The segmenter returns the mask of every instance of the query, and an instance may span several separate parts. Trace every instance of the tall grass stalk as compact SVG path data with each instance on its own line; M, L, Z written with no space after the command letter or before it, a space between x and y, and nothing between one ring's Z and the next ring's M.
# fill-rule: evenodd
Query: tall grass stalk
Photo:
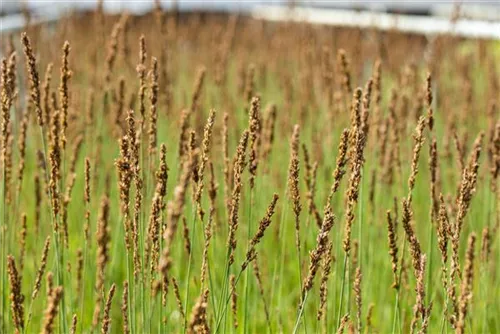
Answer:
M248 334L248 310L249 288L249 275L250 271L248 269L245 274L245 278L244 289L245 293L244 306L244 317L243 330L244 334ZM249 242L251 238L251 226L253 222L252 217L253 196L254 192L254 188L250 188L248 193L250 193L248 205L248 217L247 232L247 242Z
M188 315L187 311L189 310L189 305L190 283L191 273L192 259L192 255L194 251L194 243L196 232L196 215L197 217L196 209L196 205L193 204L192 213L192 222L191 226L192 226L190 238L191 250L188 256L188 264L186 277L185 282L186 286L185 288L184 307L184 314ZM183 333L186 333L187 327L187 315L184 319Z
M339 306L337 318L337 329L340 325L340 324L342 316L342 310L343 306L344 292L346 275L346 271L348 258L348 254L344 252L344 257L342 273L341 286L341 291L339 299Z

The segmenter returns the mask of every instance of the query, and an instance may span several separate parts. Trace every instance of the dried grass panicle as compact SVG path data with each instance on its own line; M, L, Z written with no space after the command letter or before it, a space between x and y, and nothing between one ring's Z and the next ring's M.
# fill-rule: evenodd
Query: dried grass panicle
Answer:
M54 276L52 272L48 272L46 278L46 294L49 299L54 289Z
M129 322L128 315L128 310L129 306L128 303L129 285L128 281L125 281L123 285L123 289L122 304L121 309L123 320L123 333L125 334L129 334L130 332Z
M490 155L491 165L490 169L491 177L491 182L490 186L494 194L498 192L498 185L497 185L500 174L500 120L496 122L490 141Z
M146 256L151 258L150 266L151 278L153 280L153 274L157 267L160 249L160 242L159 238L163 229L162 222L162 212L164 208L164 199L166 192L168 177L168 167L166 161L166 147L163 143L161 146L160 163L158 170L156 173L156 189L152 199L150 216L148 230L148 242L146 245Z
M182 304L179 287L177 281L173 276L171 280L172 281L175 298L179 312L184 320L185 316L184 308Z
M224 188L224 198L226 206L227 214L228 216L230 213L230 205L231 183L231 178L230 161L229 154L228 131L229 115L226 111L223 116L223 125L221 133L222 141L221 145L222 145L223 160Z
M264 119L262 127L262 140L261 138L262 146L261 161L263 162L268 161L268 158L271 153L275 137L275 128L277 116L277 109L275 104L272 103L268 105L264 114Z
M418 277L419 273L421 270L421 258L422 254L420 242L418 240L416 234L412 225L413 213L410 202L405 198L402 203L402 222L405 233L408 243L410 247L410 253L412 257L412 263L414 270L415 277Z
M317 313L317 320L320 321L324 315L327 310L328 285L328 280L331 272L331 268L334 260L332 252L333 245L331 241L329 241L326 250L324 258L323 256L322 267L321 280L319 289L320 301Z
M216 207L216 200L218 188L219 186L217 182L216 183L216 178L214 170L214 166L212 162L209 163L210 167L210 176L211 176L209 184L208 193L209 200L210 204L210 212L209 212L212 217L215 213Z
M127 113L127 137L129 141L128 148L128 156L131 162L133 169L135 181L139 177L140 171L140 151L139 153L140 147L140 132L138 133L136 128L136 124L134 112L132 109L129 109Z
M362 90L359 88L357 88L352 95L352 98L350 114L350 122L349 145L350 151L349 149L348 158L351 159L351 168L353 167L354 155L356 151L356 143L359 137L361 137L357 135L368 129L362 126L361 104L362 94Z
M426 78L426 95L425 99L427 110L427 120L429 128L432 132L434 124L434 119L432 105L433 100L432 87L432 76L430 72L428 72Z
M242 183L242 175L245 165L245 157L248 144L249 132L245 129L241 136L236 155L237 159L234 165L233 176L233 189L231 199L231 208L229 218L229 225L228 242L227 242L230 253L229 258L229 266L234 262L234 258L237 242L236 236L239 220L239 211Z
M52 334L54 329L54 324L59 312L59 304L62 298L63 294L63 286L58 286L52 290L48 298L47 306L44 313L44 318L43 325L42 334Z
M330 190L328 197L327 203L331 203L333 196L338 190L340 186L341 181L346 172L345 169L348 160L347 158L347 154L349 142L349 129L344 129L341 136L338 148L338 152L336 162L336 166L332 175L333 177L333 183Z
M253 271L255 276L258 290L261 297L263 301L264 310L266 318L267 323L270 324L270 314L269 307L267 303L261 272L257 256L256 256L252 262Z
M190 115L188 109L183 109L181 112L179 124L180 130L179 144L178 151L178 155L180 162L184 161L189 148L188 145L189 122L189 117Z
M480 258L483 263L484 266L487 266L490 258L492 247L492 236L491 229L488 227L484 227L482 231L481 240L481 249Z
M19 155L19 159L17 171L17 179L18 183L17 188L17 192L20 193L22 189L22 184L24 176L25 165L26 145L26 139L28 124L28 114L23 112L23 115L20 126L19 133L18 143Z
M355 295L357 321L356 326L357 324L357 332L359 333L363 333L361 332L362 324L361 316L362 310L362 297L361 293L362 275L361 269L358 265L358 267L356 267L355 275L353 288Z
M44 120L41 107L40 82L38 72L36 66L36 59L31 44L30 40L25 32L21 34L21 39L24 49L24 53L26 57L26 64L29 75L30 83L30 100L33 104L35 113L37 117L38 126L43 127L44 125Z
M437 229L438 245L441 254L442 266L442 280L445 291L447 290L448 280L447 273L448 251L448 242L450 237L451 231L451 227L447 211L445 202L442 194L440 194L439 202L438 223Z
M158 261L160 244L159 240L160 228L161 220L161 216L162 198L155 191L151 205L151 210L149 219L148 230L148 237L147 242L145 246L145 266L148 261L150 266L151 281L152 285L154 277L153 274L156 269Z
M1 73L2 81L1 79L2 86L0 94L1 94L1 138L0 142L1 148L1 153L0 162L3 166L3 173L2 178L5 185L4 189L6 202L9 203L12 191L10 187L12 172L12 142L13 138L12 133L11 114L10 110L15 98L15 83L12 78L13 72L15 69L15 53L12 53L8 63L6 58L2 59Z
M77 264L76 275L76 289L78 296L80 293L82 288L83 268L84 259L83 258L83 253L82 248L78 248L77 250L76 259Z
M114 161L118 172L118 185L120 197L120 210L123 217L125 237L125 243L128 251L130 248L130 235L131 231L130 226L130 190L132 178L133 176L132 167L129 156L129 140L127 136L123 136L120 140L120 157Z
M101 330L101 334L108 334L110 330L111 324L111 314L110 316L112 302L116 288L116 285L113 283L108 293L108 297L107 298L103 317Z
M198 181L195 194L195 201L197 205L197 211L201 221L203 221L204 214L201 205L201 199L203 191L204 186L203 182L204 178L204 174L207 162L208 162L211 145L213 129L214 126L216 113L214 109L212 109L204 129L204 133L203 137L201 155L197 173L198 175Z
M236 330L238 327L238 312L237 308L238 302L238 295L236 291L236 287L235 276L236 275L232 274L230 276L230 281L231 301L231 308L232 314L233 326Z
M174 197L167 205L167 227L163 236L166 241L165 248L170 247L175 233L177 229L179 219L182 215L185 203L185 198L187 190L193 171L194 165L198 155L198 150L196 150L188 161L184 163L178 184L177 185L174 190Z
M467 248L466 253L465 263L461 287L461 292L458 309L458 317L456 327L456 334L463 334L465 330L466 317L468 312L470 302L472 298L473 288L474 270L475 250L474 250L476 238L476 234L474 232L469 235Z
M139 110L141 117L141 128L144 123L145 119L145 103L146 81L146 69L145 65L146 57L146 47L145 38L142 34L139 39L139 63L136 68L139 80L139 94L138 92L139 100Z
M430 180L431 206L431 221L435 222L438 216L439 209L438 192L438 179L439 175L438 166L438 159L437 142L435 138L433 138L430 144L429 149L429 158Z
M344 252L348 255L351 248L351 238L352 226L355 217L354 210L358 201L359 191L359 187L361 182L362 170L364 163L364 151L366 143L366 135L360 126L358 121L354 121L350 130L350 135L354 133L354 138L352 150L349 158L351 159L351 173L348 186L347 195L347 207L345 213L345 227L343 245ZM358 109L355 105L359 106L361 97L361 90L358 88L354 94L353 93L353 114L358 114L354 110ZM356 116L350 119L355 120Z
M246 102L251 102L253 96L255 96L255 65L251 63L248 67L245 77L245 79L244 98Z
M188 256L191 252L190 233L187 223L186 219L183 215L182 219L183 229L183 233L184 247Z
M123 135L124 130L122 116L123 118L123 111L125 103L125 80L124 76L120 76L118 86L114 93L115 110L114 111L114 125L116 128L115 130L117 135Z
M7 204L12 204L12 196L13 190L11 186L12 185L13 163L13 139L14 137L12 133L12 128L13 124L9 123L7 126L7 130L4 136L4 141L6 144L2 149L2 153L3 169L4 173L3 178L3 183L5 184L4 195Z
M66 130L68 126L68 120L69 98L69 89L68 84L72 74L69 68L69 64L68 57L69 59L70 46L68 41L65 41L63 47L63 53L60 72L60 84L59 89L61 113L60 126L61 133L60 138L61 141L60 144L62 150L65 150L66 144Z
M390 146L385 151L383 164L384 166L384 181L390 185L394 182L394 173L400 174L401 170L400 143L399 123L396 112L396 108L398 100L398 91L394 88L391 92L391 96L388 109L389 113L387 120L386 129L387 142Z
M464 220L471 203L472 197L476 190L476 184L478 175L479 161L484 133L481 131L474 142L472 150L464 169L463 169L461 182L460 184L459 193L456 201L458 210L457 211L456 223L455 223L458 235L459 237Z
M43 96L42 101L43 108L42 110L44 122L45 124L49 124L50 120L51 107L50 104L50 96L51 94L50 89L52 78L53 63L48 63L46 69L44 77L44 79L42 87Z
M42 253L42 255L40 263L36 276L33 291L31 297L34 300L37 296L39 292L41 287L41 283L45 270L47 263L48 254L50 247L50 237L47 237L45 243Z
M319 229L321 227L322 219L318 209L315 203L314 199L316 191L316 180L318 165L316 161L312 166L310 160L309 153L305 144L303 144L302 147L303 149L305 170L304 177L307 190L306 197L308 204L308 213L313 216Z
M26 213L23 212L21 215L21 220L19 236L20 253L19 260L19 270L21 274L22 275L24 267L24 259L26 252L26 248L27 226L27 217Z
M337 331L337 334L342 334L344 331L345 327L349 321L350 316L348 315L350 314L347 314L342 317L339 327Z
M77 315L75 314L73 314L72 319L72 321L70 329L70 334L76 334L77 319Z
M258 156L260 147L261 140L261 136L262 128L261 130L260 101L260 97L253 97L251 100L251 106L249 112L249 126L248 124L249 132L249 165L248 169L250 174L249 181L250 188L253 189L255 184L255 180L258 166L259 160Z
M151 61L151 68L149 76L151 81L150 86L150 102L149 125L148 133L149 137L149 146L148 148L150 156L155 156L156 149L157 145L157 134L158 104L159 81L158 72L158 63L156 58L152 56ZM154 159L151 160L154 161Z
M60 132L59 111L57 110L53 112L51 120L51 141L49 145L49 156L50 166L49 185L52 208L52 213L54 217L58 217L60 210L60 204L59 181L61 176L60 174L61 154L59 138ZM54 222L54 228L57 233L58 230L57 218Z
M195 82L194 85L193 93L191 99L191 103L188 111L188 115L191 115L196 109L198 107L199 101L201 97L202 90L205 77L206 70L207 69L203 66L198 69Z
M306 293L312 288L314 279L319 268L321 260L328 249L328 237L329 233L333 226L335 218L329 205L326 205L325 209L323 222L321 228L318 232L315 248L310 252L310 262L307 276L304 280L302 292L301 300L303 300Z
M369 132L370 126L369 118L370 112L371 97L373 84L373 79L369 79L364 88L362 99L361 123L361 126L366 138L365 140L367 140Z
M212 235L213 214L215 209L212 207L210 210L208 221L205 227L204 231L204 235L205 239L204 244L202 256L202 261L200 277L200 286L204 288L204 286L206 279L208 264L208 252Z
M163 278L163 287L166 289L168 281L169 270L172 264L172 259L170 255L171 251L171 247L176 230L177 230L178 222L182 214L185 202L185 195L198 153L197 150L192 157L184 164L179 182L174 191L174 198L167 205L167 226L163 234L163 238L165 239L164 247L161 253L158 269Z
M460 170L464 171L465 165L465 143L462 143L456 131L457 130L453 130L453 139L455 148L457 152L457 154L456 159L460 167Z
M42 197L42 193L40 181L40 178L38 174L35 174L34 181L34 188L35 208L34 223L35 231L38 235L40 225L41 211Z
M7 61L4 57L2 60L2 68L1 66L2 77L1 84L2 82L1 97L1 136L1 149L2 147L1 156L1 162L3 166L6 166L7 160L7 149L9 141L9 137L10 133L9 131L10 117L10 106L12 102L11 97L9 86L6 83L8 79L8 68Z
M96 259L97 267L95 288L96 294L96 300L92 324L94 328L98 325L101 311L102 299L103 294L102 290L105 282L106 266L109 260L109 243L111 239L109 224L109 216L110 204L109 199L105 194L101 200L97 226L96 238L97 246L97 254Z
M288 190L291 202L292 202L295 221L295 231L296 236L295 241L297 250L300 254L300 215L302 207L300 201L299 176L299 172L300 168L299 164L300 126L296 124L294 127L290 143L290 159L288 171Z
M24 296L22 293L22 285L21 287L22 274L19 273L13 256L9 255L7 258L7 268L10 286L10 295L12 314L12 319L15 327L18 332L24 331Z
M413 317L411 321L410 327L412 334L416 328L417 323L420 318L422 324L428 316L428 312L430 312L430 308L426 308L424 303L425 301L425 285L424 281L425 275L426 255L421 255L419 267L418 275L416 275L416 301L413 310Z
M424 136L423 132L426 126L424 117L421 117L418 122L415 132L414 139L415 142L413 150L413 154L411 162L411 170L410 175L408 181L408 195L407 200L411 205L412 197L412 192L414 188L415 184L416 177L418 173L418 166L421 149L423 145L424 140Z
M62 209L61 219L62 223L64 242L64 244L68 249L69 245L69 234L68 221L67 223L68 217L68 207L71 201L72 195L72 191L75 183L76 175L75 173L71 173L68 177L66 188L63 198L61 207Z
M375 306L375 304L374 303L370 303L368 307L368 309L366 319L366 332L369 333L370 333L374 330L372 325L373 317L373 313Z
M374 103L373 118L373 124L376 130L374 133L376 138L380 138L381 130L381 112L382 90L382 84L381 80L382 74L382 63L380 59L377 59L374 64L372 77L373 79L373 99Z
M207 313L209 290L205 289L198 299L192 310L188 327L188 331L187 329L188 334L206 333L210 333L210 329L208 323L207 317Z
M243 263L240 270L244 271L250 262L254 260L256 256L256 252L255 248L260 242L263 237L266 230L270 225L272 221L272 216L274 215L275 209L279 196L275 193L271 202L267 209L265 216L262 219L259 224L258 230L250 241L246 255Z
M84 136L82 135L78 135L74 140L74 144L72 149L72 153L70 158L68 172L69 175L75 173L76 169L76 164L77 164L83 143Z
M398 259L397 232L395 224L395 219L392 218L390 210L388 210L386 214L387 218L388 238L389 250L389 254L391 258L391 265L394 278L394 281L392 285L393 288L398 289L399 287L397 271L398 267Z
M340 73L341 77L341 82L342 88L346 93L349 97L352 93L351 76L349 68L349 64L347 60L346 53L344 49L340 49L337 54L337 71Z
M117 54L118 44L118 38L121 32L122 28L122 24L121 19L114 24L109 40L105 65L104 80L106 87L110 83L111 77Z

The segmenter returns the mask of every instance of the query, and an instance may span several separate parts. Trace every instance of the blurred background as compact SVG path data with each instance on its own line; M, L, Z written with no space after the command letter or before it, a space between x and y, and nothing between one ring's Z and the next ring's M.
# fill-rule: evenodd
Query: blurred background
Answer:
M371 13L370 22L375 25L380 21L389 19L394 21L394 17L403 18L403 26L405 17L421 18L421 20L408 21L406 25L415 32L422 30L423 33L434 32L439 33L448 28L443 26L444 20L456 22L466 20L465 30L471 30L473 35L481 36L481 30L490 37L500 35L500 0L464 1L432 1L428 0L412 1L354 0L350 1L259 0L160 0L161 5L165 10L192 11L213 11L237 13L256 16L264 19L285 20L285 9L289 14L293 8L295 13L300 13L301 20L307 20L325 24L335 24L360 25L358 13ZM50 22L69 12L81 12L94 9L97 5L98 0L81 0L77 1L61 0L0 0L0 32L6 32L23 27L27 16L33 22ZM104 2L104 10L109 13L117 13L125 10L133 14L141 14L149 11L155 6L155 0L109 0ZM495 26L487 25L479 27L483 23L493 23ZM337 13L341 18L334 18Z

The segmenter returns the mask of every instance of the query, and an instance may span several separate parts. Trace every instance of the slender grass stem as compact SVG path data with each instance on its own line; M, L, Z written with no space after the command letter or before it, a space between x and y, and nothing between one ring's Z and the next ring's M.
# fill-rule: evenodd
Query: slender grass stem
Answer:
M339 301L339 307L337 319L337 329L340 325L342 314L343 298L344 292L346 273L348 254L344 252L344 258L342 274L341 289L341 291Z
M288 224L286 224L286 218L288 211L288 201L285 201L284 204L279 227L279 234L278 238L281 242L280 248L280 252L281 256L277 256L276 258L273 276L272 282L271 299L271 304L273 300L275 292L275 288L277 280L277 275L278 263L279 265L279 277L283 278L284 270L285 255L286 237L286 233ZM278 302L275 308L279 309L282 299L282 295L283 283L281 278L278 282L279 282L278 295ZM280 316L276 316L278 323ZM285 195L286 195L286 190L284 191Z
M245 281L244 285L245 285L244 291L245 289L244 312L244 317L243 330L244 334L248 334L248 310L249 288L249 271L247 270L245 274ZM249 217L247 225L247 242L249 242L251 237L252 212L253 200L253 194L254 192L252 187L249 191L250 192L248 208L248 217Z
M5 310L5 298L4 294L7 290L6 285L6 275L4 275L6 266L5 264L7 256L7 252L6 237L5 235L7 227L7 223L6 190L6 173L5 164L4 164L2 181L2 203L3 217L2 222L0 225L2 239L1 241L2 245L1 247L2 251L1 266L2 271L1 279L2 283L1 284L2 288L0 314L2 315L1 320L1 325L2 331L7 332L8 321L6 325L6 323L4 314Z
M222 314L217 321L216 324L214 333L216 334L220 331L219 330L222 320L224 317L227 310L228 305L231 298L231 294L235 291L234 290L232 287L229 292L227 297L223 303L222 312ZM235 288L240 278L243 271L242 272L241 268L235 280L234 286Z
M193 203L192 216L192 229L190 238L191 250L188 257L188 264L186 277L185 282L186 285L184 301L184 314L187 314L187 310L189 309L188 301L189 303L190 285L191 272L192 260L192 255L194 251L194 246L195 242L193 242L195 237L196 231L196 207ZM183 333L186 333L187 327L187 316L184 319L184 326Z
M404 263L404 258L406 250L406 235L404 236L403 245L401 259L400 268L398 278L398 284L396 304L395 308L397 309L397 313L395 316L399 321L399 333L402 333L402 320L400 304L400 295L401 291L400 286L402 281L401 277ZM393 329L394 331L394 326Z
M228 249L227 251L226 260L224 273L223 284L221 291L220 302L217 313L219 314L219 317L216 317L218 323L219 319L220 320L222 309L223 311L223 302L225 299L225 293L227 288L227 284L229 275L229 260L230 250Z
M305 306L307 300L308 294L308 290L304 295L300 304L296 321L294 326L293 333L294 334L296 334L298 330L302 316L303 312L304 312Z

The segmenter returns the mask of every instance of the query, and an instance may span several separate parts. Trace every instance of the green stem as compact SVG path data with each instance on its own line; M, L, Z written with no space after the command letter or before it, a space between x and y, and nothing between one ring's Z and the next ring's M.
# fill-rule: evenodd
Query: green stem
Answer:
M214 333L217 334L219 330L222 320L224 317L227 310L227 307L231 298L232 293L234 292L234 288L232 287L229 292L227 297L223 303L222 313L221 315L216 323L216 325ZM242 272L241 268L235 280L234 286L235 288L240 278L243 271Z
M229 248L228 248L226 257L223 284L221 291L220 299L220 303L218 307L218 311L217 312L219 316L217 317L216 318L218 323L220 321L221 315L223 308L223 300L224 302L226 296L225 291L226 293L228 279L229 273L229 258L230 252Z
M397 313L395 316L399 321L399 333L402 333L402 320L401 309L399 304L400 294L400 287L402 279L401 277L404 263L404 259L406 248L406 231L405 233L403 242L403 246L401 260L400 268L398 278L397 300Z
M279 233L278 240L281 240L280 250L281 256L276 258L276 262L280 261L279 264L279 277L283 279L285 257L286 233L288 224L285 224L285 222L288 210L288 201L285 200L279 228ZM276 282L278 263L276 263L274 269L272 284L271 299L271 304L274 298ZM282 279L279 280L278 297L278 301L277 306L278 310L281 304L282 296L283 281ZM276 320L279 322L279 315ZM285 194L286 196L286 189Z
M340 325L342 314L343 298L345 282L346 272L347 262L348 258L348 254L346 253L344 253L344 259L342 275L341 290L339 301L339 307L337 321L337 329Z
M431 277L433 262L433 253L434 249L433 244L434 235L433 230L433 225L432 220L429 229L429 240L428 251L429 257L428 255L429 262L428 260L427 281L427 304L429 305L430 302L432 298L431 299L432 293L432 288Z
M192 255L194 251L194 239L196 231L196 207L193 203L192 218L192 229L190 238L191 250L189 253L187 273L185 282L186 286L184 301L184 314L187 314L188 309L188 305L190 289L191 263L192 265ZM184 319L184 326L183 333L186 333L187 327L187 316Z
M244 313L244 319L243 330L244 334L248 334L248 310L249 288L249 271L247 270L245 274L245 290ZM252 212L253 200L253 196L254 190L253 192L253 187L249 190L250 194L250 198L248 208L248 213L249 219L247 225L247 242L249 242L251 237Z
M305 305L308 295L308 290L304 295L304 296L300 304L298 314L294 328L293 333L294 334L296 334L298 330L304 309L305 309Z
M5 163L3 170L2 187L2 199L3 205L2 207L3 211L3 215L2 224L0 224L1 233L2 237L2 252L1 267L2 271L1 280L2 291L1 296L1 303L0 314L2 315L1 320L1 326L2 332L7 332L7 328L4 314L5 306L5 301L4 294L7 290L6 285L5 272L6 263L5 265L7 255L6 236L5 236L7 225L7 219L6 196L6 176Z

